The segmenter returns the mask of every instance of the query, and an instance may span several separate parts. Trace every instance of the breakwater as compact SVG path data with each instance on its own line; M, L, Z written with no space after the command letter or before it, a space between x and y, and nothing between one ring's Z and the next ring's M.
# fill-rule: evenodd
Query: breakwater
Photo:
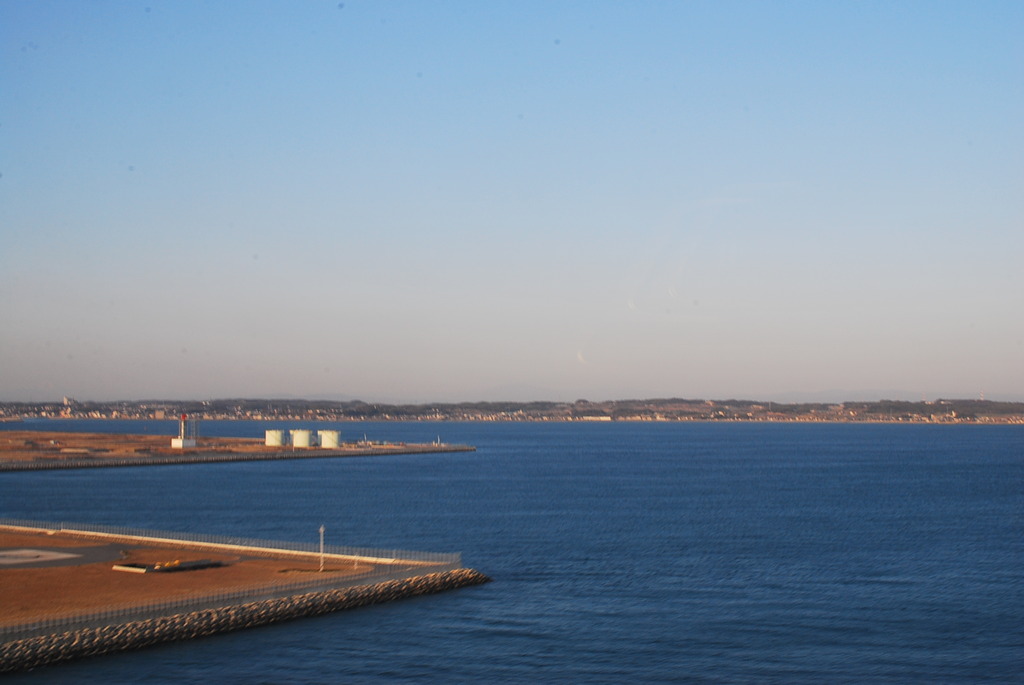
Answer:
M347 449L316 449L275 452L203 453L161 454L120 457L91 456L66 458L41 458L30 460L20 460L0 461L0 471L23 471L170 465L230 462L336 458L461 452L472 452L477 450L472 445L426 444L422 445L384 445L367 448Z
M490 578L472 569L458 569L369 585L308 593L95 628L89 628L13 641L0 645L0 673L21 671L69 660L146 647L162 643L190 639L305 617L313 616L490 582Z

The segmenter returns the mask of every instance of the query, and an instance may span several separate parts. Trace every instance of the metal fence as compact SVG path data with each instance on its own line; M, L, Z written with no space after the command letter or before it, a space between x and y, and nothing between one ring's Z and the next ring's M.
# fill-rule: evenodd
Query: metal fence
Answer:
M438 553L324 545L324 554L374 559L382 562L361 573L338 576L316 573L317 577L302 581L249 587L231 591L166 601L110 607L102 611L50 617L41 621L12 625L0 625L0 643L36 636L125 623L215 608L222 608L264 600L364 585L462 568L460 553ZM269 556L282 551L318 555L320 548L315 542L310 544L148 530L125 527L46 522L0 518L0 525L76 533L92 533L127 538L142 538L137 543L172 541L200 545L244 547L258 554L263 550Z
M136 537L197 544L240 546L271 551L285 551L309 553L319 553L319 543L287 542L237 537L173 532L126 527L64 522L47 522L17 519L0 518L0 526L21 527L68 533L95 533L111 536ZM323 549L326 554L383 559L394 559L439 564L460 563L461 553L437 553L407 550L325 545Z

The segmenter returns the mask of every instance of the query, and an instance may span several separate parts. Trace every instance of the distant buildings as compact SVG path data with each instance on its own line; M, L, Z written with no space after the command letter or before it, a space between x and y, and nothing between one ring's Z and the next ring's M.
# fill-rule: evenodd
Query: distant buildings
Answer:
M906 402L885 400L872 402L786 404L733 400L723 401L676 399L628 400L600 402L485 402L418 405L392 405L311 400L216 400L197 402L154 401L132 402L87 402L64 398L61 402L43 403L0 402L0 420L10 421L22 418L141 419L167 420L185 414L198 419L213 420L366 421L460 421L493 422L537 421L572 422L652 421L833 422L957 423L1005 423L1024 424L1024 403L993 402L982 400L940 400L933 402Z

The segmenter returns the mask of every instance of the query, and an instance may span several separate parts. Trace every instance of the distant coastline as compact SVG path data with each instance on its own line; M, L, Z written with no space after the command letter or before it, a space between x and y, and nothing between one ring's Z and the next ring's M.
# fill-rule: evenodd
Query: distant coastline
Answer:
M0 402L0 422L40 419L175 419L182 414L206 420L368 421L597 422L701 422L716 421L739 422L1011 424L1024 425L1024 402L954 399L914 402L887 400L834 403L784 403L750 400L663 399L559 402L479 402L407 404L386 404L355 401L247 399L229 399L198 401L146 401L92 402L65 398L58 402Z

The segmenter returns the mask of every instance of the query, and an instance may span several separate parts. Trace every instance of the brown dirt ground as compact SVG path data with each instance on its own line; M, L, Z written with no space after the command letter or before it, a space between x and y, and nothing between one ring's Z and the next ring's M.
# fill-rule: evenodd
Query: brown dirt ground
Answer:
M2 431L0 435L0 460L9 461L90 457L95 458L126 458L159 454L176 454L234 452L267 452L282 451L282 447L266 447L264 440L243 438L200 438L195 449L175 449L170 447L170 436L71 433L32 431Z
M207 595L253 587L311 580L320 565L318 556L284 559L253 558L176 546L141 546L124 544L122 561L149 564L174 560L210 559L225 562L226 566L169 573L129 573L112 570L113 561L44 568L27 568L15 566L0 566L0 624L26 623L57 616L99 611L125 606ZM93 547L108 544L106 540L81 538L59 533L17 533L0 530L0 549ZM324 570L335 577L357 572L344 561L329 561ZM360 562L358 572L365 572L369 567L366 562Z

